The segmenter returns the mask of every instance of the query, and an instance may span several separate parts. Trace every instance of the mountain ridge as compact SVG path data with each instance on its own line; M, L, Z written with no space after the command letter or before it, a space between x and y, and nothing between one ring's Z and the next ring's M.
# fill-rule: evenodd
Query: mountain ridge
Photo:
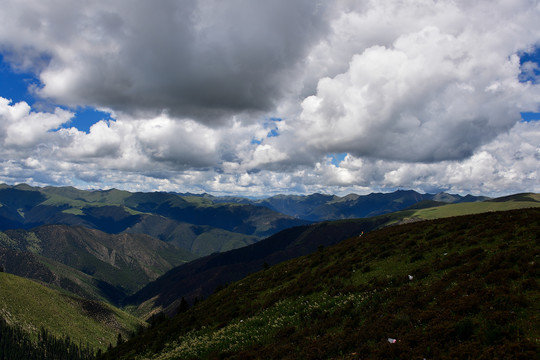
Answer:
M133 193L117 189L88 191L69 187L60 188L54 187L35 188L24 184L13 186L2 184L0 188L0 230L14 229L18 228L29 229L48 224L60 224L92 228L111 233L145 233L184 248L201 256L249 244L286 228L307 223L307 222L261 207L250 204L215 204L205 199L189 197L184 198L178 195L163 192L145 193ZM150 231L144 222L153 222L154 226ZM186 231L191 232L189 242L184 237ZM172 231L159 230L163 226Z
M309 195L287 195L281 194L266 198L253 200L235 197L217 197L207 194L200 195L204 198L216 203L227 202L250 203L259 206L263 206L276 211L305 220L314 222L321 221L354 218L364 218L402 210L418 202L429 200L438 201L444 203L454 203L484 201L489 197L468 195L464 196L446 193L428 194L422 194L412 190L397 190L389 193L372 193L365 195L360 195L352 193L341 197L336 195L329 195L317 193Z
M56 275L45 278L34 275L30 276L46 282L53 283L70 290L78 284L80 293L84 289L95 297L104 298L116 305L125 296L132 293L172 268L195 258L192 254L145 234L109 234L93 229L61 225L45 225L29 230L16 229L0 232L0 247L34 255L30 262L42 264ZM10 273L15 264L8 266L4 257L4 264ZM65 265L62 269L45 259ZM46 272L33 266L40 275ZM51 268L57 268L62 274L54 272ZM82 278L80 272L90 276Z

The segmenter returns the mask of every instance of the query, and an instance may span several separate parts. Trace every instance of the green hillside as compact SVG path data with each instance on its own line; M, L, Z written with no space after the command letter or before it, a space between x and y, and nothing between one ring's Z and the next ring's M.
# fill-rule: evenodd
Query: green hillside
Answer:
M115 345L120 332L125 339L130 332L136 331L142 325L141 321L116 308L100 302L87 300L68 294L70 293L56 291L30 280L0 271L0 316L9 324L15 324L36 338L40 327L47 329L50 334L59 337L69 336L74 343L88 344L95 349L105 349L111 344Z
M412 206L405 210L396 212L388 215L392 218L387 225L399 223L404 223L425 220L430 220L457 216L477 214L498 211L504 211L540 207L540 194L528 193L524 194L519 194L492 199L484 201L459 203L455 204L446 204L434 201L426 201L420 202Z
M451 204L425 209L421 209L414 212L411 216L425 219L433 219L454 216L474 214L482 213L492 211L502 211L535 207L540 207L540 194L523 194L510 197L506 197L498 199L495 201L473 202L467 203Z
M27 272L24 276L51 283L82 296L95 299L104 299L116 305L125 296L131 294L172 268L195 258L195 256L186 251L152 237L140 234L108 234L97 230L80 227L57 225L47 225L29 230L8 230L0 233L0 249L4 248L35 254L34 262L38 261L45 266L56 275L48 278L35 276L35 272ZM7 257L0 257L0 265L4 264L8 272L22 275L18 268L26 262L12 263L7 267Z
M232 284L170 320L107 353L103 358L116 359L359 359L452 359L456 358L487 359L536 359L540 350L540 209L526 209L447 218L389 227L351 238L331 247L319 249L316 253L273 266Z

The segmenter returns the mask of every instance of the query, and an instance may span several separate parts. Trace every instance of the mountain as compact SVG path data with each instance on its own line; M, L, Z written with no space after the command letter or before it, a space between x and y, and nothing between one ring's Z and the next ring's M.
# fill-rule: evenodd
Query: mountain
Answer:
M126 233L139 233L153 236L201 256L247 245L286 228L308 223L253 204L215 204L205 198L190 196L184 197L169 193L132 193L115 189L90 191L81 190L71 187L53 187L35 188L24 184L13 186L2 184L0 188L0 230L15 229L30 229L42 225L57 224L86 227L113 234Z
M239 202L244 203L248 202L254 205L263 206L278 212L301 219L315 222L320 221L370 217L402 210L417 203L425 201L435 201L441 203L458 203L483 201L490 198L480 196L476 197L471 195L463 196L445 193L431 194L423 194L410 190L400 190L390 193L373 193L366 195L351 194L341 197L333 195L315 194L303 196L295 195L279 195L264 199L250 200L232 197L214 197L207 195L203 197L215 203L228 202Z
M278 212L298 218L309 220L314 217L310 215L314 209L325 205L340 198L340 197L333 195L318 194L304 195L285 195L282 194L263 199L253 200L235 197L214 197L207 195L204 197L215 203L229 202L238 203L249 203L254 205L263 206ZM320 220L328 220L326 219L315 219L315 221Z
M37 338L39 329L43 328L59 339L68 336L76 345L86 346L87 344L94 350L100 349L104 350L111 344L116 344L119 332L125 338L143 326L143 322L128 314L107 304L101 302L84 299L65 292L60 292L27 279L0 271L0 319L11 325L16 325L29 335L31 339ZM10 334L1 334L0 338Z
M116 304L125 296L131 294L170 269L195 258L195 256L186 251L149 236L140 234L108 234L98 230L81 227L58 225L46 225L29 230L6 230L0 234L0 264L9 272L21 275L59 286L65 289L90 298L104 299Z
M174 315L182 297L191 302L198 298L205 298L214 292L218 288L226 284L240 279L267 266L314 252L319 248L335 244L342 240L374 229L388 222L391 218L381 217L374 219L366 219L344 220L340 222L330 223L325 222L308 226L290 228L252 245L222 253L213 254L174 268L130 297L125 300L125 304L132 304L138 306L136 313L146 318L160 310Z
M101 359L123 359L146 358L172 359L185 358L210 359L224 358L237 359L358 359L430 359L479 358L533 359L540 353L540 318L537 305L540 294L540 209L536 208L453 217L394 226L353 237L309 255L269 267L225 287L205 300L133 339L107 352Z
M115 189L107 190L85 191L70 187L54 187L34 188L24 184L15 186L0 185L0 229L29 228L45 224L58 224L75 225L98 229L110 233L143 233L173 244L201 256L245 246L290 227L320 221L370 217L402 210L417 203L430 200L445 203L481 202L487 197L464 196L444 193L434 194L421 194L411 190L407 191L401 190L390 193L374 193L367 195L350 194L343 197L333 195L315 194L305 196L293 195L279 195L264 199L255 200L238 197L217 197L207 194L198 195L157 192L151 193L132 193Z
M169 314L173 314L178 306L182 297L192 302L197 298L206 298L216 289L230 282L239 280L251 273L258 271L267 265L271 265L313 252L321 246L327 246L335 244L346 238L387 226L392 225L453 216L534 207L540 207L540 194L518 194L506 197L501 201L467 202L452 204L430 200L424 200L402 211L369 218L344 220L318 223L312 225L287 229L255 244L238 249L201 258L171 270L126 300L128 303L138 305L138 313L142 316L147 316L158 311L164 311Z

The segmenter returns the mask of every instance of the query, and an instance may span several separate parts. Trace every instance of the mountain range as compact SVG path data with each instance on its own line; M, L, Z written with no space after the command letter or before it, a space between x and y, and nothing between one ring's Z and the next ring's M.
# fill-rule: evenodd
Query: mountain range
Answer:
M174 316L194 304L203 303L245 278L306 256L322 256L330 249L352 239L363 239L366 235L402 224L418 224L418 229L431 226L425 220L483 213L478 221L492 212L540 206L540 194L520 194L494 199L444 194L419 194L413 191L397 191L389 194L351 195L341 197L316 194L305 196L282 195L258 200L204 195L165 193L134 193L112 189L91 191L56 187L37 188L22 184L16 186L0 185L0 270L36 281L79 301L89 301L98 308L118 306L142 319L153 323L164 314Z
M253 200L234 197L214 197L210 195L177 194L160 192L150 193L133 193L114 189L108 190L81 190L71 187L33 187L23 184L12 186L1 184L0 189L0 230L15 229L31 229L42 225L55 224L86 227L112 234L127 233L146 234L191 252L197 256L202 256L246 246L287 228L319 221L368 217L401 210L422 201L430 200L451 203L482 201L485 197L464 196L445 194L422 194L412 191L398 191L386 194L375 193L363 196L352 194L342 197L318 194L304 196L280 195L265 199Z
M272 265L315 252L319 249L336 244L347 238L359 236L360 234L393 225L463 215L532 207L540 207L540 196L536 194L521 194L500 199L489 200L482 202L465 202L453 204L442 203L430 200L424 201L404 210L368 218L328 221L287 229L257 243L246 247L222 253L213 254L174 268L127 299L125 303L138 305L138 315L146 318L157 311L162 311L170 315L175 313L183 297L192 303L195 299L208 297L215 289Z
M112 234L127 233L147 234L199 255L205 255L218 251L224 251L254 243L260 239L292 226L306 224L307 222L260 207L248 204L214 204L201 198L180 196L168 193L132 193L115 189L107 190L86 191L68 187L57 188L53 187L37 188L23 184L15 186L0 185L0 230L21 228L28 229L47 224L58 224L91 228Z
M200 195L204 198L208 199L214 203L230 203L249 204L266 207L277 212L301 219L315 222L320 221L370 217L401 210L423 201L435 201L441 204L484 201L489 199L488 197L467 195L463 196L455 194L440 193L434 194L421 194L412 190L398 190L391 193L373 193L366 195L351 194L341 197L334 195L317 194L305 195L278 195L263 199L254 200L238 197L217 197L206 194Z

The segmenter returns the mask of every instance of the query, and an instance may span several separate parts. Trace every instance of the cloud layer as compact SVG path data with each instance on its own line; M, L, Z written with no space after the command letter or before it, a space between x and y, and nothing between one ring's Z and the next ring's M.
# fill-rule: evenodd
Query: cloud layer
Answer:
M154 2L122 0L88 2L81 4L68 1L57 1L52 4L43 4L37 1L24 2L12 1L0 17L4 31L0 36L15 65L37 71L43 86L36 90L39 95L62 104L99 106L136 114L143 112L159 113L164 110L178 116L190 116L209 123L237 113L270 110L288 90L288 83L294 79L309 49L324 33L327 25L326 12L311 0L258 2L236 0L230 1L183 1L163 0L157 6Z
M334 3L311 1L162 1L158 5L144 1L89 2L81 4L58 0L53 3L6 1L0 16L0 52L14 69L34 73L41 85L30 88L46 111L23 102L11 103L8 94L0 94L0 181L92 187L118 187L133 190L167 190L261 195L284 192L365 192L399 188L481 194L501 194L520 191L539 191L540 133L538 122L521 122L520 112L540 111L537 63L519 61L523 53L532 52L540 45L540 5L533 1L453 1L339 1ZM113 120L97 121L86 134L70 124L77 118L77 108L88 106L109 112ZM333 154L347 154L341 163L331 161Z

